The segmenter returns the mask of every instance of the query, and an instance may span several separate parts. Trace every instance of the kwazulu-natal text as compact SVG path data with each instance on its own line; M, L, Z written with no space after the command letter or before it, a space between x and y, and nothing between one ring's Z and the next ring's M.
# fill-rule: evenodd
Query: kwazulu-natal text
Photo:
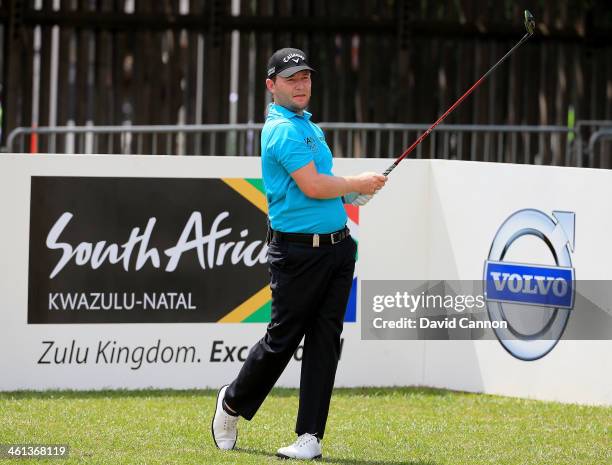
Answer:
M192 292L146 292L142 293L128 292L50 292L48 296L48 310L88 310L92 311L101 310L197 310L197 306L192 303Z

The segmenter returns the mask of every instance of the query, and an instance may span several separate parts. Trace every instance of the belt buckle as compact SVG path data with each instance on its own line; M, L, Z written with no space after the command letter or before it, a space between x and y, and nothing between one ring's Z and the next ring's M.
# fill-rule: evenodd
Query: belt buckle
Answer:
M319 247L320 243L320 238L318 234L313 234L313 238L312 245L314 247Z

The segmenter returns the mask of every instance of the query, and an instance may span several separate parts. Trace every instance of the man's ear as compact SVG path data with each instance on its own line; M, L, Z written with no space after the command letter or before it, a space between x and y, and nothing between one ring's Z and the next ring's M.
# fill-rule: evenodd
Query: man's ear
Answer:
M266 84L267 90L271 92L272 94L274 93L273 91L275 84L273 80L271 79L266 79Z

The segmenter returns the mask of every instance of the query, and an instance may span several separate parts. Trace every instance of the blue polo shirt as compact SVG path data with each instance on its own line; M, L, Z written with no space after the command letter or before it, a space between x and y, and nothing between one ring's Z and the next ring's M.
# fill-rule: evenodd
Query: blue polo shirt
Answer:
M313 161L319 174L332 175L333 159L322 130L310 121L311 113L304 111L302 116L273 103L268 106L268 113L261 135L262 171L268 204L271 228L283 232L314 233L330 233L341 229L346 225L347 217L340 197L331 199L313 199L306 196L291 177L291 173Z

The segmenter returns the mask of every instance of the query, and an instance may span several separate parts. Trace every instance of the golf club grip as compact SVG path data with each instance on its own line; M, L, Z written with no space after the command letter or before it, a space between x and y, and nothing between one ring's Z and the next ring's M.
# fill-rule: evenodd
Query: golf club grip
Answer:
M383 172L383 176L387 177L393 170L398 165L395 163L390 166Z

